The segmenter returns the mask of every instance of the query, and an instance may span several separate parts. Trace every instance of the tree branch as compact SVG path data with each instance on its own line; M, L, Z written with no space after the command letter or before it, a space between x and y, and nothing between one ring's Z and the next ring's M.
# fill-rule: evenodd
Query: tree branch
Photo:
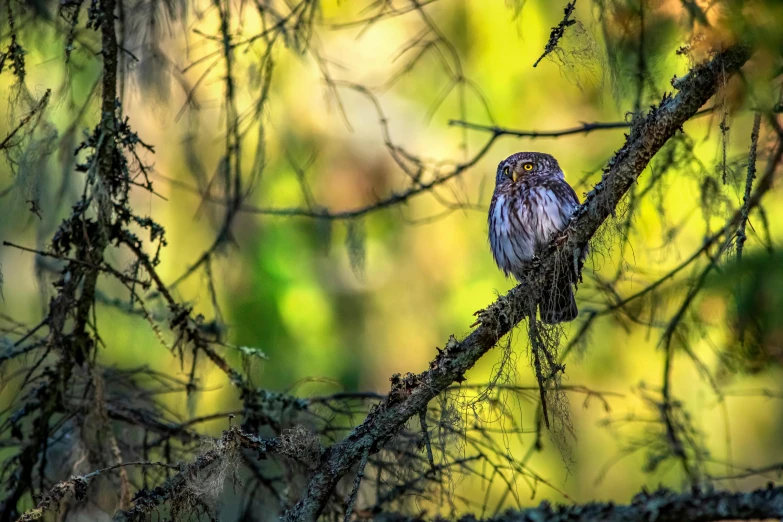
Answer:
M519 130L506 128L493 125L484 125L461 120L449 120L448 125L474 130L489 132L498 135L504 135L518 137L526 137L531 139L548 137L553 138L578 134L588 134L595 130L606 130L626 128L631 127L631 123L622 121L614 122L584 122L578 126L565 129L548 131L526 130Z
M154 489L140 491L134 498L133 505L130 509L117 511L112 520L120 522L124 521L145 520L158 506L179 496L187 494L187 485L197 479L199 473L222 460L231 459L234 452L241 448L256 451L259 458L264 458L268 454L279 450L279 443L275 440L264 439L244 433L238 426L234 426L223 432L222 438L216 442L215 447L200 454L192 463L181 466L179 472Z
M569 226L561 237L555 239L540 254L540 260L531 264L527 280L481 312L480 326L460 342L452 336L446 346L430 364L429 369L417 375L411 374L395 379L389 397L371 412L346 438L326 450L302 497L283 517L287 522L315 520L322 511L339 480L355 466L366 452L376 453L392 438L409 419L425 408L430 401L456 381L523 318L525 311L524 302L540 293L533 281L543 280L559 266L573 261L572 253L581 251L641 174L653 156L715 93L721 85L749 59L752 50L747 46L739 44L719 53L710 61L693 68L687 76L678 80L677 87L680 92L675 96L665 95L660 105L651 109L647 116L635 121L625 144L616 154L605 169L603 178L588 195L584 203L575 213Z
M23 129L35 115L41 112L47 105L51 93L51 89L47 89L42 97L36 105L31 110L28 114L21 118L19 124L11 131L8 134L0 143L0 151L10 147L12 138Z
M723 491L702 490L695 488L688 492L679 494L667 489L663 489L651 494L644 492L637 494L628 505L616 505L612 503L593 503L552 507L548 502L542 502L539 507L518 511L510 511L493 518L487 519L483 522L521 522L533 520L541 522L572 522L601 520L603 522L626 522L655 520L659 522L675 522L683 520L694 522L707 522L725 520L780 519L783 515L783 487L771 487L771 482L769 487L746 493L734 493ZM374 519L385 522L425 522L424 518L417 516L412 517L393 514L388 514ZM475 518L470 515L460 518L459 522L475 522Z
M533 65L534 68L547 56L556 49L560 40L564 35L567 28L577 23L571 16L575 8L576 0L573 0L568 3L564 9L564 19L558 23L558 25L552 28L549 39L545 47L544 53L539 57Z

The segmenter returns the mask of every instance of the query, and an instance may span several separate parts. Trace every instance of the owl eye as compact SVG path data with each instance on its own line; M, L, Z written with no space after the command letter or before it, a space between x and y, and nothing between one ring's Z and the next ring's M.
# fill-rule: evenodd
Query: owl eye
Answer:
M509 174L510 169L509 166L505 166L504 168L503 166L503 174L506 176L510 175Z
M529 171L533 170L533 164L531 163L525 163L523 166L524 170Z

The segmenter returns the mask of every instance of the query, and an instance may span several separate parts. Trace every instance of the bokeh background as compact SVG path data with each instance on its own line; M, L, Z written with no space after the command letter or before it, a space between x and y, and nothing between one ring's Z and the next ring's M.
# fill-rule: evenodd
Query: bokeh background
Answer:
M361 3L324 1L311 40L320 58L283 47L275 52L275 78L263 113L265 154L246 205L257 209L318 207L335 212L365 207L409 184L390 157L372 100L351 89L327 85L323 76L366 86L378 95L393 143L431 162L460 162L476 153L489 135L448 124L453 119L525 130L560 130L588 122L629 122L637 94L632 61L606 54L607 41L631 43L640 29L636 22L606 24L605 16L625 3L578 3L578 24L562 44L564 51L534 65L563 11L559 2L529 1L520 6L495 1L443 0L424 7L445 40L425 52L410 43L421 36L424 25L417 11L369 24L342 25L365 17ZM498 162L516 151L533 150L555 155L580 198L600 179L601 169L624 141L623 128L554 138L500 138L480 161L457 179L399 205L365 214L361 222L241 212L231 227L232 237L211 266L217 298L213 303L203 269L179 283L175 293L208 320L221 319L230 344L260 348L267 358L246 368L257 386L304 395L365 390L387 393L391 374L423 371L450 335L466 336L476 312L513 286L494 265L488 246L486 215ZM206 74L186 107L187 90L204 74L210 60L182 72L189 64L215 51L216 16L207 6L192 8L153 28L139 25L135 53L140 60L125 77L124 111L141 138L154 147L155 190L161 198L138 190L133 203L165 226L168 243L162 254L161 275L173 282L214 242L225 206L204 199L195 187L214 176L224 151L223 65ZM565 467L560 450L546 438L527 465L554 487L535 486L520 477L514 486L523 502L605 499L626 501L643 486L683 486L684 474L675 461L652 467L643 442L656 415L643 397L660 389L663 377L662 328L604 316L596 321L587 340L566 358L566 384L607 392L607 403L568 393L575 436L568 441L574 463ZM684 261L741 201L752 121L747 102L735 102L728 86L712 112L685 125L695 159L667 171L665 180L638 202L631 231L617 231L622 215L606 226L587 264L585 282L577 293L581 318L565 328L566 344L588 312L607 306L594 275L607 278L624 269L618 290L629 296ZM762 467L783 460L780 372L780 327L768 339L771 356L752 368L727 365L723 357L735 345L733 292L718 278L694 303L688 348L708 368L712 382L685 351L676 351L672 385L710 454L703 456L713 477L738 473L732 466ZM11 187L0 202L0 238L22 245L46 247L57 222L79 194L83 174L64 172L60 160L98 119L92 112L71 128L74 111L90 96L100 65L81 51L64 67L61 39L42 23L36 40L27 42L27 88L36 94L54 88L48 128L37 130L36 146L60 147L49 161L36 162L33 151L15 170L0 164L0 186ZM692 20L680 1L650 1L645 27L649 75L641 100L643 110L669 89L670 78L686 73L696 54L678 56L675 51L687 43ZM105 344L98 357L122 368L144 364L183 377L190 369L160 344L146 321L99 304L96 319ZM40 319L53 290L34 255L2 246L2 313L31 324ZM222 372L202 363L200 393L161 398L172 419L236 409L239 400ZM766 198L766 225L754 219L746 256L762 255L767 231L773 247L783 239L783 197L774 189ZM251 46L236 61L239 112L251 112L258 95L258 52ZM681 302L694 271L689 268L665 284L657 299L656 319L663 324ZM512 384L535 385L524 330L513 335ZM705 205L704 171L719 180L724 146L720 110L731 104L728 184L719 183ZM467 374L468 385L489 382L502 353L495 349ZM534 429L535 394L510 403L524 426ZM757 263L762 283L776 289L783 266L762 260ZM14 127L22 103L0 105L0 136ZM454 493L479 500L485 493L481 480L456 480ZM535 439L497 436L512 455L526 455ZM252 170L259 127L249 126L242 162ZM713 24L703 31L714 41L726 27L717 8L706 12ZM201 424L204 435L217 435L228 424L222 420ZM245 6L244 35L262 30ZM770 475L729 482L744 488L764 483ZM639 181L642 190L657 169L655 161ZM0 75L0 91L11 92L11 77ZM41 218L28 211L32 198L40 202ZM5 386L0 401L6 405L15 391ZM347 247L360 228L358 253ZM467 406L460 411L468 423L476 412ZM105 285L106 296L121 295L120 289ZM497 483L490 495L500 497L505 485ZM113 252L112 262L122 267L122 254ZM423 57L406 71L412 57L421 51ZM759 147L769 143L764 129ZM238 353L228 357L241 367Z

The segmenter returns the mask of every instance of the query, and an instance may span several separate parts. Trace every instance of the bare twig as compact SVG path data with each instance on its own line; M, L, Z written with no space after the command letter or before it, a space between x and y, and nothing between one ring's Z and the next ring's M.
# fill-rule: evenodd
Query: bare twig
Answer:
M419 415L420 425L422 433L422 437L424 442L427 454L427 458L431 469L435 468L434 458L432 448L426 417L426 411L422 411Z
M346 504L344 519L345 522L349 522L355 506L358 495L360 485L364 476L366 466L369 455L369 450L362 457L360 461L356 476L355 475L353 486L351 492L348 497Z
M537 59L533 66L533 67L537 67L541 60L555 50L566 29L572 25L576 24L576 20L572 19L571 16L575 8L576 0L573 0L568 3L564 9L564 18L560 21L558 25L552 28L549 39L545 47L544 53Z
M738 260L741 260L746 237L745 231L747 222L749 218L751 191L756 172L756 156L761 120L761 114L757 112L754 117L753 129L751 135L751 144L748 159L748 164L742 209L742 218L738 229L736 242L737 256Z
M9 147L12 139L35 115L39 113L47 106L50 94L51 94L51 89L47 89L43 96L35 106L31 110L28 114L21 118L19 123L0 143L0 150L3 150Z
M577 134L588 134L593 131L598 130L608 130L626 128L631 127L631 123L625 122L599 122L583 123L578 126L566 129L547 131L540 131L532 130L528 131L511 129L495 126L484 125L460 120L450 120L448 125L489 132L499 136L527 137L532 139L539 138L554 138Z

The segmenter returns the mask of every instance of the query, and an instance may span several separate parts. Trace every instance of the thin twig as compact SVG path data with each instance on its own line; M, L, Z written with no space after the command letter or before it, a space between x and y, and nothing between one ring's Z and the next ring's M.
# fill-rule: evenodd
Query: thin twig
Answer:
M346 506L345 511L344 522L349 522L352 512L353 512L358 495L359 488L363 479L369 455L369 449L363 455L360 461L358 470L353 483L352 491L346 501Z
M568 3L564 9L564 18L560 21L558 25L552 28L549 39L545 47L544 53L539 57L533 65L534 69L539 64L541 60L555 50L560 40L564 35L566 29L572 25L576 24L576 20L570 18L575 8L576 0L573 0Z
M435 468L434 458L431 444L427 422L426 417L426 410L422 410L419 414L420 425L423 439L425 446L427 454L427 458L431 469Z
M19 125L12 130L0 144L0 150L6 149L9 145L10 140L39 112L47 106L51 90L52 89L47 89L41 99L31 110L27 115L20 119Z
M751 136L751 143L748 160L748 165L741 214L741 219L737 234L736 246L737 252L737 259L741 260L746 237L745 229L749 218L751 190L753 182L756 176L756 155L760 129L761 117L761 113L757 112L754 117L754 121Z

